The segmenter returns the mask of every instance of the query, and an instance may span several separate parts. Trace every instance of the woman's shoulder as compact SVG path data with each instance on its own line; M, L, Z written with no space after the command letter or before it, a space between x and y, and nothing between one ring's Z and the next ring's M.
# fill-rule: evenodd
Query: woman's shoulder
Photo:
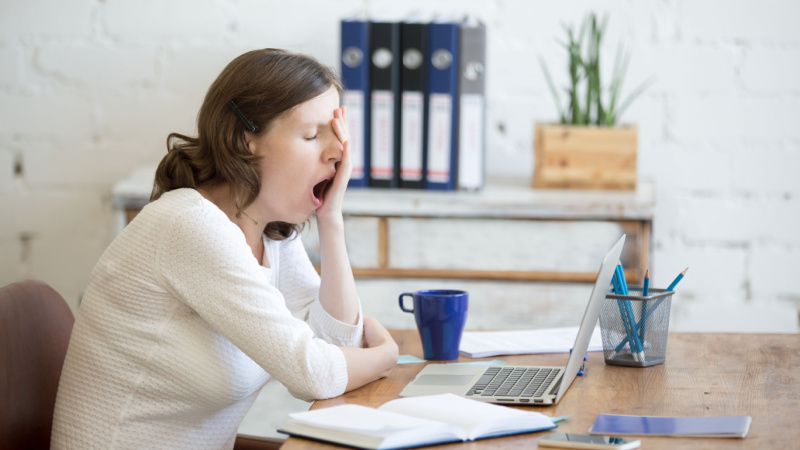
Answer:
M223 212L211 202L206 199L195 189L187 188L181 188L163 193L161 197L145 206L135 220L141 215L143 219L148 219L162 227L162 231L166 231L167 227L172 228L192 228L203 227L217 228L231 223Z

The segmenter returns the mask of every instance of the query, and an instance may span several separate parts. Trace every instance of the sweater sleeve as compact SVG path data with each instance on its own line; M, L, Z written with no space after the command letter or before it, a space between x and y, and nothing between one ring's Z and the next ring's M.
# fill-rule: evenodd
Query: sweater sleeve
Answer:
M341 346L357 347L361 346L363 334L363 317L359 301L359 309L358 322L354 325L342 322L333 317L324 309L319 300L320 278L310 260L299 235L295 235L279 243L280 251L279 286L285 297L287 306L295 317L307 321L317 336L331 343Z
M270 285L263 269L254 258L241 230L219 211L206 206L188 213L180 214L162 236L158 251L157 268L163 284L174 296L192 309L211 326L287 387L294 396L308 400L334 397L343 394L348 380L346 361L340 349L316 337L308 325L291 314L280 291Z

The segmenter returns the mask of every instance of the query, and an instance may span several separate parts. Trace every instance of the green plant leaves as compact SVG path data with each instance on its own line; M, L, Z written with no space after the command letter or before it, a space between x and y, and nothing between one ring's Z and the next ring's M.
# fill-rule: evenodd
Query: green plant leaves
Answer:
M631 55L620 43L617 50L610 84L606 87L602 83L600 69L601 46L609 18L606 14L598 25L596 14L590 13L583 19L577 36L572 27L563 25L567 35L567 43L558 41L568 52L569 85L565 89L568 100L566 110L562 106L560 96L545 62L539 57L539 63L542 69L550 91L554 98L561 124L583 125L614 126L622 114L633 101L655 82L655 78L651 77L632 91L624 101L620 101L621 92ZM586 56L584 57L584 41L586 37ZM581 92L584 98L582 103L580 97ZM604 105L605 97L609 101Z

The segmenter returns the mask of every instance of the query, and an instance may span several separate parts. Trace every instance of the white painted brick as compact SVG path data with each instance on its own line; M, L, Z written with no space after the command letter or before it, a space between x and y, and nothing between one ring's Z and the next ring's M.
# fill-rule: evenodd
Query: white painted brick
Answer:
M769 240L800 245L800 236L796 233L800 226L800 199L792 198L752 198L730 197L687 198L683 203L685 221L683 223L684 236L693 242L701 241L706 242L731 243L741 245L753 240Z
M559 41L566 41L566 33L561 24L571 26L577 31L586 13L591 10L600 10L599 5L595 2L583 0L566 3L562 2L551 2L545 8L535 2L517 0L501 5L498 9L495 22L488 24L499 32L512 36L523 42L539 41L538 46L551 46L560 50ZM603 2L602 9L611 11L620 2ZM521 60L536 64L535 55L523 55ZM612 33L619 24L612 19L613 28ZM608 42L617 42L612 36Z
M236 28L236 35L256 48L273 47L310 54L325 64L339 70L339 36L340 30L339 19L346 11L358 9L362 3L351 0L343 2L319 2L311 0L294 1L289 9L283 3L252 0L243 0L232 12Z
M530 100L518 99L491 102L487 111L487 154L486 161L487 172L492 174L514 176L531 176L533 169L533 136L536 119L536 109ZM551 106L538 102L537 106L545 111ZM543 117L550 113L539 113Z
M688 190L710 192L728 192L733 182L730 175L732 158L729 153L706 144L676 144L672 142L666 142L659 145L651 150L648 158L640 163L647 166L640 165L640 175L646 175L655 179L658 191L666 195L672 195L676 192Z
M651 286L655 288L666 288L680 272L688 267L687 274L676 288L676 300L683 298L731 298L744 301L745 295L743 289L746 284L747 249L743 248L720 246L693 246L683 245L679 242L670 242L669 246L664 246L657 254L651 272Z
M618 123L623 124L635 124L638 129L638 157L641 157L642 153L651 151L654 147L659 145L665 136L666 124L667 119L664 114L665 107L662 98L651 92L646 93L634 100L628 108L619 116Z
M669 103L673 122L670 132L680 141L759 139L800 139L800 127L796 127L796 112L800 107L800 100L795 97L781 98L759 98L726 96L710 98L689 98L685 97L677 98Z
M103 11L106 27L111 36L117 39L129 41L149 40L166 38L193 41L204 39L218 42L227 32L231 24L226 7L220 2L209 0L173 0L169 1L151 0L142 0L137 2L121 1L107 1Z
M796 25L796 19L800 14L800 3L789 0L777 0L763 1L737 0L722 2L715 0L694 0L681 3L680 11L682 36L689 41L697 39L710 40L739 40L747 42L755 42L762 41L791 43L795 44L800 42L800 34Z
M17 47L13 46L7 42L0 42L0 86L6 86L16 84L20 82L20 77L22 61L22 57L20 52Z
M756 202L751 210L753 217L750 223L752 227L750 235L753 239L784 244L788 244L797 251L800 247L800 209L800 198L793 196L769 197Z
M793 48L765 48L757 47L745 50L743 63L740 70L742 80L746 89L753 92L782 93L787 91L797 93L800 89L800 50Z
M156 64L157 48L152 44L137 44L101 45L86 43L59 43L43 44L37 53L36 61L43 70L92 90L119 89L130 89L132 86L154 81Z
M0 134L19 134L40 137L51 136L66 137L70 138L91 136L93 121L93 114L91 102L86 98L72 92L60 91L41 95L28 95L0 92Z
M103 134L110 138L117 139L130 139L140 143L144 151L150 152L154 149L164 149L167 135L172 132L195 134L197 113L202 99L194 98L190 99L175 94L158 91L148 91L134 97L106 97L98 101L100 113L99 128Z
M20 213L17 209L19 204L16 199L16 195L12 195L11 193L0 193L0 211L4 211L0 218L0 242L7 240L14 240L18 238L17 233L17 220L14 218ZM4 254L0 254L0 258L4 258Z
M14 235L0 238L0 287L19 281L26 278L26 267L22 264L21 259L23 252L21 243L19 239L14 239Z
M70 236L46 236L34 238L31 243L30 264L30 275L46 282L62 295L74 313L77 311L79 299L85 291L91 271L108 244L105 238L72 235Z
M347 2L336 2L337 10L331 13L338 16L340 10L349 13L365 10L368 15L383 18L387 20L402 20L409 16L410 12L420 12L422 20L428 20L436 16L452 15L459 18L468 13L485 20L498 8L497 2L489 2L482 0L440 0L433 2L426 0L409 0L402 2L391 0L374 0L366 2L360 2L351 0ZM344 6L339 7L340 3Z
M796 297L800 296L800 286L797 275L800 267L800 252L797 245L791 246L758 245L753 248L751 257L747 268L751 279L751 289L754 295L774 296L783 295Z
M50 144L38 145L25 150L25 159L26 181L34 189L43 190L49 188L77 188L110 193L113 185L121 179L129 175L133 168L146 165L157 165L158 160L154 158L154 153L142 152L137 142L101 142L99 143L75 143L54 145ZM166 152L165 145L162 152Z
M710 197L689 198L685 200L682 206L685 212L685 220L683 224L683 235L692 242L702 242L731 243L741 245L746 243L753 228L755 210L753 203L742 199L714 196Z
M211 47L204 45L174 45L168 49L163 69L163 80L169 91L187 99L191 99L199 108L208 89L227 64L240 55L254 48L250 46L239 45L235 46L217 46Z
M797 175L797 169L800 165L800 147L796 145L787 147L754 143L748 143L743 150L737 151L732 159L730 176L736 188L749 191L764 192L800 194L800 179Z
M0 147L0 196L11 194L13 186L14 170L15 153L9 148Z
M797 333L799 330L797 310L787 303L774 301L750 302L720 298L716 301L711 301L704 299L676 303L671 312L670 331L681 332L715 332L738 333Z
M560 52L554 53L545 49L535 48L526 42L496 33L492 34L487 29L487 57L486 88L487 92L493 92L499 95L522 96L529 96L533 94L547 95L546 99L551 108L553 119L557 118L556 107L550 91L547 86L545 77L537 59L537 55L541 55L558 90L563 105L566 99L561 88L566 82L566 75L561 63L562 59ZM529 64L520 64L521 55L530 60Z
M629 92L650 78L655 76L655 82L648 90L680 95L693 94L732 94L735 89L736 75L736 54L732 49L688 44L657 46L646 42L637 44L632 53L628 71L625 80L624 92Z
M677 40L679 33L679 22L678 9L673 2L649 2L635 1L628 3L624 3L621 10L626 12L624 26L631 31L631 35L638 41L668 42ZM616 22L622 20L616 12L611 17Z
M684 220L684 213L682 206L685 196L677 195L674 193L657 191L654 208L653 239L653 247L654 253L650 260L657 260L660 254L662 249L674 247L679 244L680 234Z
M110 201L106 195L92 192L73 192L62 190L48 190L41 192L35 191L13 196L10 200L12 211L16 211L11 220L13 228L13 235L17 236L22 233L33 235L36 238L47 238L69 239L83 237L99 238L104 240L108 239L110 218Z
M35 36L52 37L75 36L89 36L92 31L92 14L97 4L95 0L77 0L63 1L41 0L4 0L0 5L0 36L4 37L17 36L28 37Z

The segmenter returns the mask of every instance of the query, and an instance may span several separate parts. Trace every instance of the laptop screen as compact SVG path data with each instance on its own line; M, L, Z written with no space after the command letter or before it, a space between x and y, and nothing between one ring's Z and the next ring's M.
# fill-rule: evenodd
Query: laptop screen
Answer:
M583 359L588 347L593 332L598 320L608 288L610 284L625 241L625 235L623 235L607 254L602 261L596 281L594 285L570 356L555 401L556 405L573 381L583 363Z

